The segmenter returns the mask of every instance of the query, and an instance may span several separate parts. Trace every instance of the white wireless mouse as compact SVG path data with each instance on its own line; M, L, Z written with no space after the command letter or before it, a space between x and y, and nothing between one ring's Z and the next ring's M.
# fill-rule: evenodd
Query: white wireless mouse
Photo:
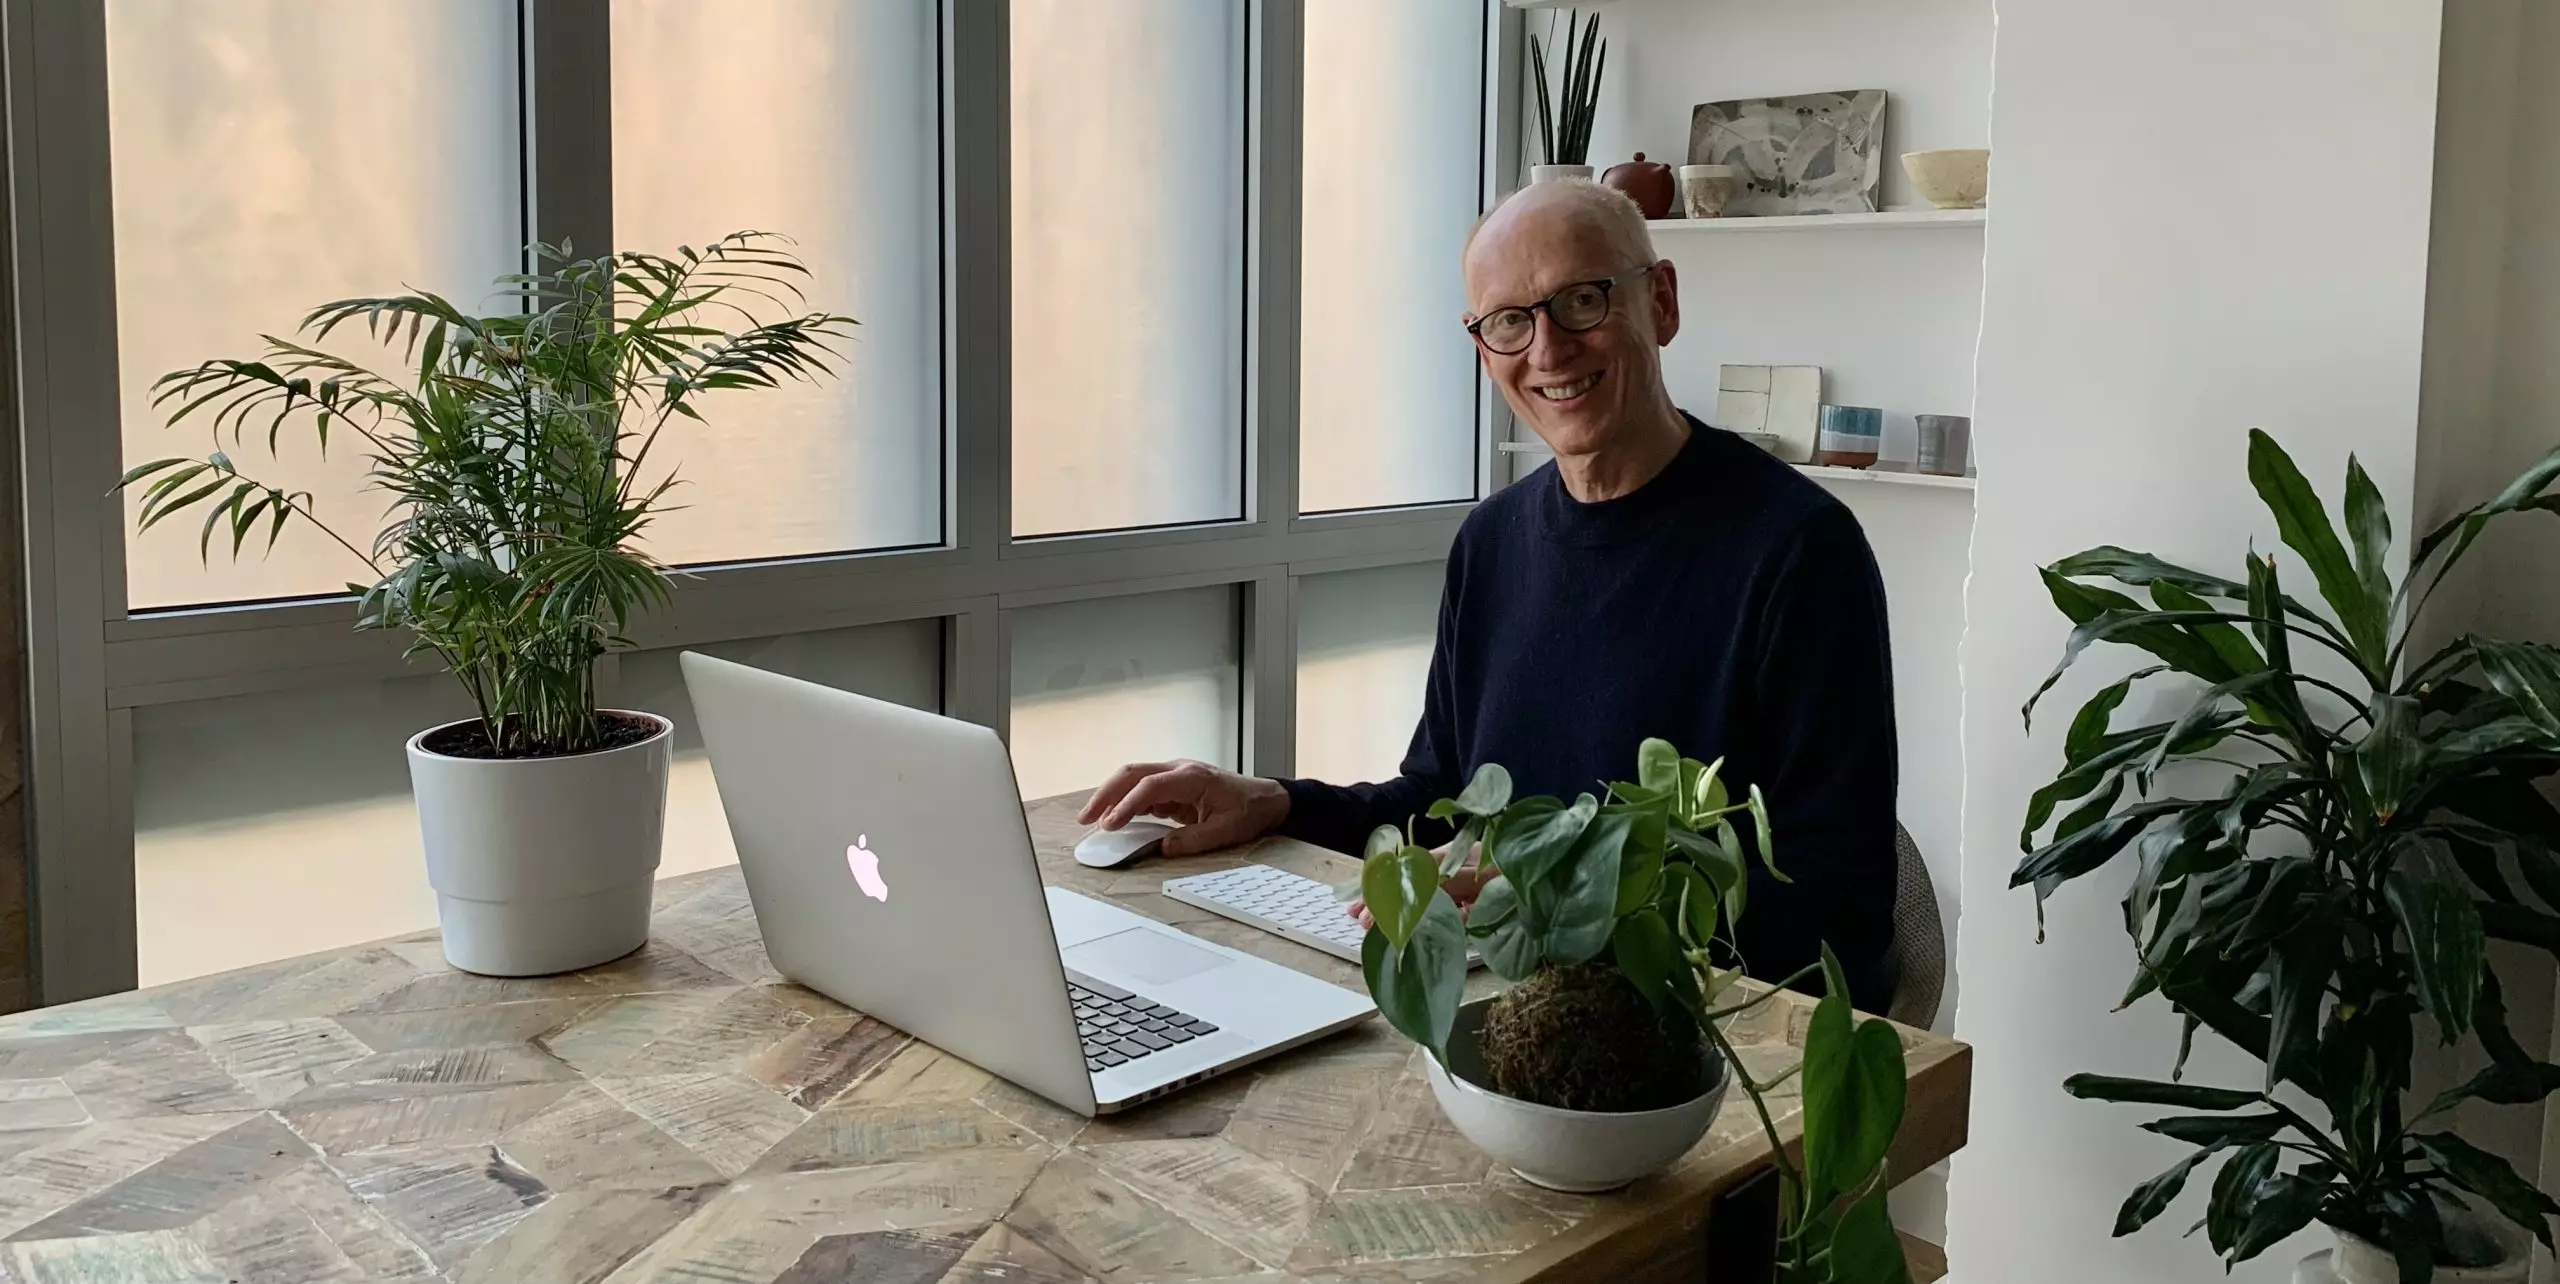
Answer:
M1078 842L1073 855L1080 864L1098 868L1111 868L1157 855L1163 838L1180 826L1166 822L1148 819L1133 819L1117 831L1093 830Z

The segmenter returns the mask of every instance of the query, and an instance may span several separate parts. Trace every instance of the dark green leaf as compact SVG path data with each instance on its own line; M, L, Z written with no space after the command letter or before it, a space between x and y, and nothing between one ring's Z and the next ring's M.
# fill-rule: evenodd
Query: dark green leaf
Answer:
M2388 552L2393 540L2388 508L2378 489L2351 452L2347 466L2344 513L2348 532L2353 542L2353 559L2366 599L2387 604L2393 595L2387 567Z
M2342 899L2346 889L2342 888L2313 905L2273 946L2267 1067L2267 1090L2272 1092L2289 1066L2312 1059L2316 1052L2322 1002L2341 951Z
M2386 823L2402 807L2410 788L2427 766L2428 747L2420 732L2418 702L2413 696L2381 695L2373 701L2371 729L2354 749L2358 772L2364 786L2367 803L2376 819Z
M1618 891L1613 914L1622 916L1654 901L1661 888L1667 844L1667 816L1660 806L1648 806L1634 810L1618 874Z
M1807 1032L1801 1077L1805 1125L1804 1157L1810 1207L1821 1208L1837 1197L1861 1189L1880 1167L1902 1119L1907 1088L1901 1043L1890 1024L1879 1020L1855 1021L1845 984L1826 946L1826 976L1833 987L1817 1004Z
M1773 834L1768 810L1759 785L1755 782L1749 788L1749 811L1754 824L1754 836L1761 863L1774 881L1781 883L1792 883L1792 879L1779 868L1775 860Z
M1561 871L1562 888L1552 911L1545 949L1549 958L1562 966L1583 962L1597 955L1608 945L1617 906L1621 869L1635 810L1621 803L1599 808L1580 834Z
M1480 934L1484 931L1507 922L1519 911L1519 902L1507 877L1495 876L1481 887L1473 904L1467 908L1466 917L1471 934Z
M2421 874L2394 869L2385 877L2384 898L2410 939L2410 961L2421 1006L2436 1018L2448 1045L2469 1029L2485 966L2484 924L2466 889L2431 862Z
M2213 685L2199 697L2171 726L2139 770L2146 785L2176 751L2176 747L2198 733L2221 708L2223 700L2236 699L2246 702L2258 693L2288 677L2283 671L2262 668Z
M2230 1111L2264 1103L2263 1093L2081 1073L2070 1077L2063 1084L2066 1093L2076 1098L2135 1104L2159 1105L2198 1110Z
M1514 982L1526 979L1546 964L1543 948L1544 933L1525 911L1503 923L1478 942L1478 950L1488 968L1498 976Z
M2133 1234L2163 1213L2180 1193L2190 1172L2203 1161L2219 1151L2219 1146L2208 1146L2196 1151L2170 1168L2137 1186L2120 1208L2111 1233L2117 1237Z
M2249 1260L2308 1226L2328 1194L2328 1186L2290 1173L2274 1177L2256 1187L2247 1217L2226 1257L2233 1263Z
M1849 1206L1842 1214L1830 1237L1829 1279L1840 1284L1909 1284L1910 1274L1902 1243L1891 1221L1886 1191L1878 1188Z
M1693 864L1675 861L1664 867L1664 894L1660 904L1683 933L1690 948L1703 948L1717 936L1717 895L1711 882Z
M2554 1244L2549 1218L2560 1215L2560 1205L2519 1176L2505 1160L2481 1150L2448 1132L2422 1133L2411 1138L2453 1183L2487 1201L2511 1222L2530 1231L2547 1249Z
M2216 683L2238 675L2209 644L2181 625L2206 621L2191 619L2195 613L2147 611L2130 598L2073 583L2048 571L2043 573L2053 600L2076 622L2060 660L2022 707L2022 716L2031 727L2034 706L2088 646L2101 641L2115 641L2137 646L2164 662L2169 668Z
M2491 500L2455 516L2433 530L2420 543L2411 561L2412 569L2422 566L2448 540L2455 541L2437 573L2450 568L2462 555L2491 518L2528 506L2555 477L2560 477L2560 447L2556 447L2537 460Z
M2247 469L2253 485L2275 519L2284 542L2305 560L2322 594L2353 643L2354 649L2368 671L2380 671L2386 648L2384 636L2390 601L2368 595L2323 505L2289 455L2262 429L2251 429Z
M2212 648L2233 671L2244 674L2264 668L2265 661L2251 641L2232 621L2219 620L2190 626L2194 634ZM2150 587L2156 605L2167 611L2200 614L2214 614L2214 608L2200 597L2171 582L2161 580Z
M2384 1192L2382 1199L2385 1222L2385 1241L2389 1244L2401 1277L2399 1284L2431 1284L2436 1258L2445 1246L2444 1230L2436 1203L2430 1193L2403 1188Z
M1528 810L1525 815L1517 810L1508 812L1494 836L1496 864L1510 877L1525 899L1544 904L1542 882L1566 860L1599 807L1597 800L1586 793L1570 807L1559 805Z
M2139 803L2030 854L2012 873L2010 887L2036 884L2040 899L2061 883L2095 870L2112 858L2145 826L2164 815L2193 805L2183 801Z
M1675 974L1687 974L1688 966L1681 956L1670 928L1658 913L1646 908L1617 921L1610 942L1611 957L1620 971L1657 1010L1668 1010L1680 994L1674 987ZM1688 993L1694 999L1694 984Z
M2536 643L2484 640L2474 644L2483 675L2494 690L2508 697L2524 715L2532 719L2546 734L2560 735L2560 649Z
M2102 689L2088 700L2076 714L2066 735L2065 758L2067 766L2075 766L2089 759L2103 747L2113 714L2121 705L2135 683L2166 671L2165 666L2152 666L2137 671Z
M1456 801L1461 809L1478 816L1490 816L1500 813L1510 803L1513 785L1507 769L1495 762L1480 765Z
M1445 1059L1446 1044L1464 988L1466 969L1466 936L1457 906L1444 892L1434 892L1411 939L1401 949L1390 944L1381 931L1371 931L1363 939L1363 975L1382 1016L1403 1035Z
M1444 882L1469 865L1476 854L1475 850L1484 822L1481 817L1469 816L1448 845L1438 854L1440 879Z
M2208 1240L2217 1253L2230 1253L2236 1246L2250 1217L2258 1187L2271 1176L2283 1151L2270 1142L2262 1141L2246 1144L2225 1162L2217 1174L2209 1200L2206 1221Z
M2248 1115L2191 1115L2166 1117L2141 1124L2142 1129L2189 1144L2225 1146L2273 1140L2289 1125L2286 1116L2278 1112Z
M2299 712L2299 697L2291 685L2290 635L2285 625L2288 611L2296 611L2299 606L2283 595L2274 558L2257 556L2253 548L2247 558L2248 580L2247 605L2252 618L2251 628L2270 668L2288 674L2280 689L2270 694L2288 712ZM2298 612L2316 623L2323 623L2307 612Z
M1363 864L1362 895L1378 930L1386 935L1390 944L1402 949L1412 938L1428 908L1439 894L1438 862L1426 849L1405 846L1396 852L1371 857Z

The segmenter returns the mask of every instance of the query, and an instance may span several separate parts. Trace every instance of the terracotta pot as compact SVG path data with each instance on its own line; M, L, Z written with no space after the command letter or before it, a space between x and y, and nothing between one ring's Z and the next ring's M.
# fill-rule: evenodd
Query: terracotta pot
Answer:
M1646 161L1645 153L1637 152L1632 161L1611 167L1601 175L1600 183L1625 193L1634 201L1647 219L1656 220L1668 217L1677 193L1677 187L1671 165Z

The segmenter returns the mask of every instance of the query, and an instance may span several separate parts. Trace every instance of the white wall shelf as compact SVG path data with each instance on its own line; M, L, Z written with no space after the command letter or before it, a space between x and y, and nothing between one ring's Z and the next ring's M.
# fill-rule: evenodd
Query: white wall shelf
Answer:
M1883 483L1969 491L1976 489L1976 478L1972 476L1951 476L1908 471L1906 466L1883 464L1865 469L1807 464L1794 464L1799 472L1819 480ZM1543 443L1532 441L1505 441L1496 443L1497 450L1505 454L1545 457L1551 454Z
M1891 210L1873 213L1650 220L1647 227L1656 235L1666 234L1880 230L1904 228L1980 229L1987 221L1987 209L1923 209Z

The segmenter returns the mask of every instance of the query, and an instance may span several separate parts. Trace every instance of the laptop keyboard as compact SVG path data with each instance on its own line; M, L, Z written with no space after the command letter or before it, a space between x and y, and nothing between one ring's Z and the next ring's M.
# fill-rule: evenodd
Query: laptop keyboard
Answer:
M1071 971L1067 977L1085 1061L1089 1071L1100 1072L1217 1032L1218 1027L1168 1006L1149 1001L1126 990Z

